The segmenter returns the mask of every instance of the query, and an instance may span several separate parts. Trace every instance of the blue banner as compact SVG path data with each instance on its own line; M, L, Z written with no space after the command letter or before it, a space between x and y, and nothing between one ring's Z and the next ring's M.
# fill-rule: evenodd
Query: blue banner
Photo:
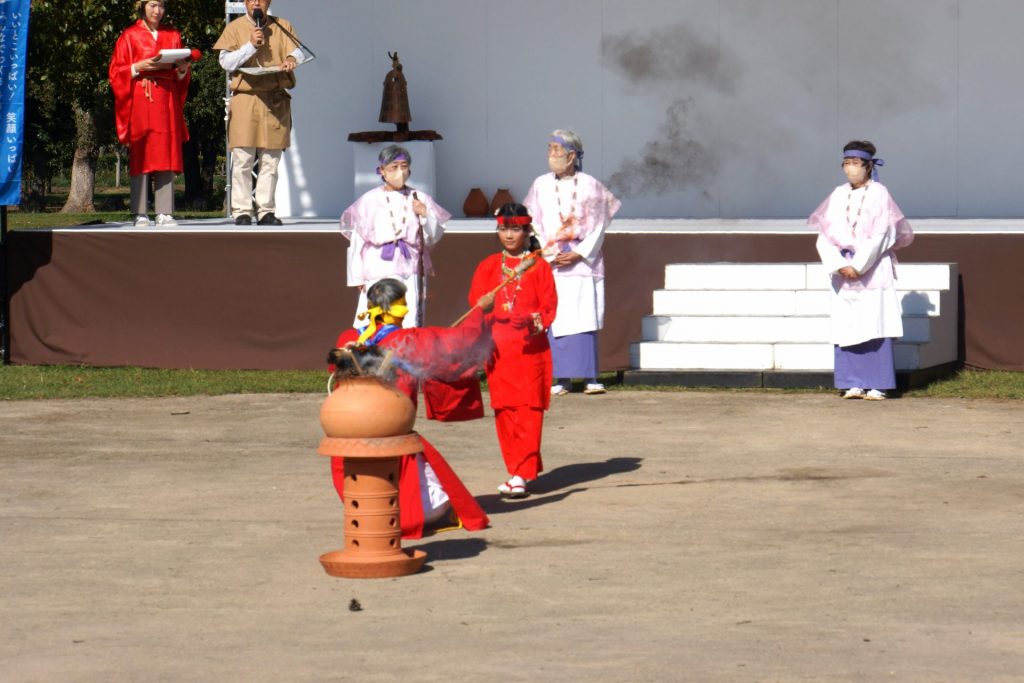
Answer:
M26 56L30 6L30 0L0 0L0 104L2 132L0 151L0 205L16 205L20 203L20 196L23 149L25 78Z

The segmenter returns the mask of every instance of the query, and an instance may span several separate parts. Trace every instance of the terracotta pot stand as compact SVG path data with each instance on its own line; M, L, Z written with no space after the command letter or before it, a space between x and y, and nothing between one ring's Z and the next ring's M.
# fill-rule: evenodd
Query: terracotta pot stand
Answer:
M403 576L417 572L425 562L426 552L402 549L398 484L401 456L423 452L419 435L410 431L416 411L407 396L374 378L343 381L321 407L321 423L326 434L318 449L318 454L344 458L344 503L345 509L344 548L321 555L320 561L328 575L347 578L381 578ZM378 412L375 419L368 419L375 408Z

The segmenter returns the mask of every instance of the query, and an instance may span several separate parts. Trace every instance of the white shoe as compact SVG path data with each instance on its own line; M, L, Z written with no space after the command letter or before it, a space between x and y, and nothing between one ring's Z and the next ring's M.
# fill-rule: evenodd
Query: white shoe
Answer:
M522 498L527 496L526 483L522 477L514 476L497 487L498 492L504 496L511 498Z
M156 218L156 225L159 227L174 227L178 225L177 221L171 215L163 214L158 214Z
M147 215L137 215L134 221L134 227L141 228L150 227L152 224Z
M561 396L566 395L570 392L565 386L558 384L552 386L550 391L552 396Z
M878 401L887 399L885 392L875 389L870 389L864 396L864 400L873 400Z
M842 396L843 399L861 399L865 397L865 393L863 389L858 387L852 387L854 388L847 389Z
M603 384L599 383L588 383L584 389L583 393L588 395L605 394L606 390Z

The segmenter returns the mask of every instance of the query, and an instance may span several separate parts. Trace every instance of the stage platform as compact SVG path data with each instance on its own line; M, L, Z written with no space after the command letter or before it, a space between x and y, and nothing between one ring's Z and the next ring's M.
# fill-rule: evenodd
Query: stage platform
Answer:
M282 227L236 226L227 219L184 221L177 227L136 229L129 223L79 226L52 230L17 230L10 233L8 283L11 296L11 360L23 364L135 365L153 367L306 369L320 368L339 331L352 324L356 300L355 290L345 286L345 242L338 230L336 217L284 219ZM641 339L641 319L652 312L652 292L662 286L665 266L672 263L789 263L815 260L814 238L802 219L728 220L616 219L604 243L607 273L606 322L600 337L602 370L626 370L629 365L629 344ZM902 262L954 262L960 268L960 361L976 367L1024 371L1024 308L1015 274L1024 258L1024 220L916 219L916 243L898 253ZM430 279L426 323L445 326L467 310L467 289L477 262L497 249L492 220L454 219L433 255L436 275Z

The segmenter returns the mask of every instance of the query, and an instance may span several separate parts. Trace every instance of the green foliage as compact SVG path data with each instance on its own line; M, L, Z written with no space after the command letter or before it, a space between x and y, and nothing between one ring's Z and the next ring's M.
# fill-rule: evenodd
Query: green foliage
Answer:
M50 0L32 0L27 62L25 165L23 194L32 197L25 208L39 208L52 178L70 168L76 143L74 109L81 108L91 112L97 125L96 145L107 146L117 145L113 123L113 100L107 75L111 54L121 32L137 20L137 0L88 0L75 4ZM185 113L190 132L203 154L223 153L223 94L225 77L211 48L223 28L223 2L207 0L168 0L165 23L179 28L187 45L203 50L203 57L194 69L189 102Z

